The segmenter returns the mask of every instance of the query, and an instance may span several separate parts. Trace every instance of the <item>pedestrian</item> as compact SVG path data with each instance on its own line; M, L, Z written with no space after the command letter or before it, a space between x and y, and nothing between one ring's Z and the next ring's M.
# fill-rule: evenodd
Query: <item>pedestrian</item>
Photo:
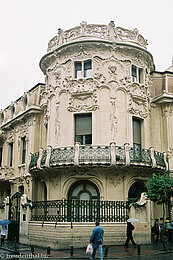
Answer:
M156 241L154 242L158 243L161 232L161 228L159 223L159 219L155 219L154 226L154 231L156 235Z
M102 250L103 238L104 231L102 227L100 227L100 223L98 221L95 223L96 227L94 229L90 238L90 243L94 244L93 245L93 252L90 259L92 260L95 258L97 247L99 251L99 256L100 260L103 260L103 254Z
M167 219L166 217L165 225L166 231L168 235L168 243L171 243L172 241L172 227L171 222L168 217Z
M127 222L127 239L125 243L125 247L128 247L128 244L130 240L131 240L131 241L134 247L135 245L136 247L136 244L133 238L132 231L134 230L134 226L130 223L132 222Z
M2 225L1 232L1 246L5 245L4 244L4 242L6 235L7 231L6 233L7 226L6 225Z

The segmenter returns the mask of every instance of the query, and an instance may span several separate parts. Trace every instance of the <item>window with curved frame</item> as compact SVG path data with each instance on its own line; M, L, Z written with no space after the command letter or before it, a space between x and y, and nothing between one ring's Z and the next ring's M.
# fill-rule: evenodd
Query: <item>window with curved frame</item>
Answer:
M74 222L86 222L91 221L91 222L95 221L99 219L99 206L100 196L99 191L95 184L89 181L81 181L77 182L70 188L68 196L68 220Z
M140 199L141 193L148 191L146 190L148 189L146 189L144 181L139 181L141 180L134 182L131 186L128 193L128 199L130 202L134 202L138 201L139 197Z

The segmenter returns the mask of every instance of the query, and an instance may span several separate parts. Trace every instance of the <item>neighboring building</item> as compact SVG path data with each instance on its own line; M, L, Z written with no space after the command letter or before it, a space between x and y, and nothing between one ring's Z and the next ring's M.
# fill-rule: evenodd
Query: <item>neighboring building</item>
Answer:
M130 30L115 26L113 21L107 25L93 25L83 22L78 26L66 31L59 29L58 34L48 43L48 53L40 60L40 67L46 77L45 84L38 84L1 112L0 141L0 188L1 216L8 216L8 199L4 200L10 196L9 217L14 221L9 228L9 238L14 239L14 233L18 232L20 242L61 248L76 245L86 246L93 228L93 222L100 220L105 230L105 242L111 244L123 244L126 236L126 221L129 216L140 218L140 222L136 227L136 239L138 243L150 243L150 229L155 217L161 217L160 208L142 198L137 207L129 206L131 202L137 201L146 190L145 181L155 172L162 174L169 169L173 172L173 67L164 72L156 72L152 55L146 50L147 42L137 30ZM12 232L13 227L16 231Z

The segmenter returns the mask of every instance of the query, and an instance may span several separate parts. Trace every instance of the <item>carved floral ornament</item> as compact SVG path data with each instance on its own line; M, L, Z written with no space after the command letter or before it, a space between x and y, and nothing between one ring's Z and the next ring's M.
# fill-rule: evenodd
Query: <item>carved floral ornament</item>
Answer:
M129 107L128 111L133 114L136 115L138 115L144 118L147 118L149 114L148 103L147 101L143 102L145 101L137 100L133 99L132 96L130 96L129 101Z

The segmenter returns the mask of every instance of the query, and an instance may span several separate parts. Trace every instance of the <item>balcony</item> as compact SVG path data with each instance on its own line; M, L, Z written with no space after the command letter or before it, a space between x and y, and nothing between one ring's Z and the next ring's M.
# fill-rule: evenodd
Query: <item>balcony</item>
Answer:
M82 166L86 165L90 166L94 165L114 166L139 166L144 167L155 168L163 170L168 170L168 163L166 153L156 152L152 147L148 149L136 149L136 147L129 147L128 143L123 146L116 146L115 143L112 143L108 146L93 146L95 145L87 146L81 145L78 143L71 147L53 148L50 146L47 147L47 150L43 150L41 147L39 151L30 155L29 172L37 171L46 168L58 167L63 166Z

